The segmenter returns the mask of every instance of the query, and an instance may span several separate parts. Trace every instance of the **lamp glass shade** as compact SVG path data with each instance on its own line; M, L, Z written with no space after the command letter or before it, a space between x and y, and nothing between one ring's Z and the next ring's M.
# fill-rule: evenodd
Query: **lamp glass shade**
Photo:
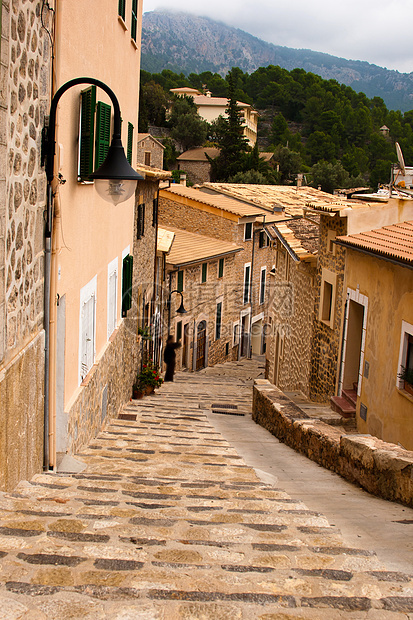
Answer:
M117 205L129 199L135 192L137 184L137 180L109 179L95 179L95 188L100 197L106 201L110 202L115 205Z

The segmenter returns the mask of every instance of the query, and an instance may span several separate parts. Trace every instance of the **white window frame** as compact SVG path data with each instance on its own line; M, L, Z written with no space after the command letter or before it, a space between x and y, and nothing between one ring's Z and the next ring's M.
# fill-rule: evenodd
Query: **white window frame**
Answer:
M259 305L263 305L265 303L266 293L266 284L267 286L266 277L267 267L265 266L261 267L260 282L259 301ZM264 275L264 280L263 277L263 273ZM264 283L264 288L263 286Z
M79 385L81 384L91 369L95 361L96 355L96 316L97 294L97 274L80 290L79 326ZM91 360L88 359L85 367L85 356L87 353L84 348L83 336L84 320L84 311L85 307L93 298L93 315L92 319L93 323L90 336L91 336L92 343L91 347L92 353Z
M112 334L117 329L118 308L118 256L108 264L107 293L107 339L109 340ZM111 281L113 286L112 278L114 277L114 290L111 290ZM113 292L114 294L114 300L113 297Z
M244 305L250 302L251 298L251 262L244 264L244 269L243 288L242 292L243 298L243 305ZM248 295L247 300L245 300L246 278L246 273L248 268L249 268L248 289Z
M233 347L234 347L239 344L240 340L240 328L241 324L239 320L234 322L233 323L232 333L233 343Z
M402 373L402 366L406 366L406 362L408 341L408 337L413 335L413 325L403 320L402 319L401 333L399 351L399 355L397 373ZM397 376L397 380L396 385L398 389L402 390L404 387L404 381Z
M319 321L323 323L332 329L334 328L335 311L336 301L337 278L337 274L326 269L322 267L322 273L320 293L319 316ZM331 297L331 306L330 317L327 321L323 316L323 312L325 292L325 282L332 286Z

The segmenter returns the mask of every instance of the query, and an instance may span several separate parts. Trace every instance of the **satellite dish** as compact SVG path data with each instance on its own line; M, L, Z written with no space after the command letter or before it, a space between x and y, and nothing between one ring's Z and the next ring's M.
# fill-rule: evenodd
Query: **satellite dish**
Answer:
M406 174L405 165L403 156L401 148L398 142L395 143L397 156L398 159L399 167L404 177Z

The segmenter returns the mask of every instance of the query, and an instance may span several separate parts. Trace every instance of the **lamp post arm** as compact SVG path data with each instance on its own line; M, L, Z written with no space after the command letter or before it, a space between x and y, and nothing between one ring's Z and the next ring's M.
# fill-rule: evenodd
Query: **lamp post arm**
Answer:
M119 102L114 92L103 82L94 78L80 77L68 81L58 89L52 99L49 118L49 129L47 141L46 160L46 174L48 182L51 183L53 179L54 171L55 140L56 130L56 122L57 106L62 95L72 87L81 84L88 84L97 86L106 92L112 101L114 109L114 122L113 137L117 138L121 138L121 115Z

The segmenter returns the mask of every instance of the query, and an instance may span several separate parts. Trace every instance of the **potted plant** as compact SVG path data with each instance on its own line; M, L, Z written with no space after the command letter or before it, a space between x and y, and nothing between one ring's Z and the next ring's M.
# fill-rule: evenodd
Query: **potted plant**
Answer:
M408 392L409 394L413 395L413 368L409 368L402 366L401 369L402 369L400 373L398 373L398 377L403 381L404 381L404 390Z
M142 370L138 372L136 380L133 386L133 398L142 398L146 394L153 392L155 388L159 387L163 383L163 379L160 376L159 368L151 361L150 361L142 366Z

